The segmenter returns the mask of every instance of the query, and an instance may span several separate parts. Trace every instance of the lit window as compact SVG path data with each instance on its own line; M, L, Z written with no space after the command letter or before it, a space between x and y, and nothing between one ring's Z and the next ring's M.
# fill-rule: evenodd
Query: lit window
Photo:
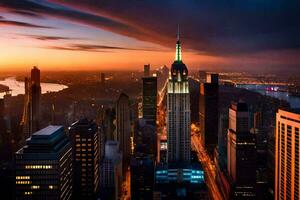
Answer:
M32 195L32 194L31 190L30 192L24 192L25 195Z
M30 176L16 176L16 180L26 180L30 179Z
M38 185L33 185L32 184L31 189L39 189L41 187Z

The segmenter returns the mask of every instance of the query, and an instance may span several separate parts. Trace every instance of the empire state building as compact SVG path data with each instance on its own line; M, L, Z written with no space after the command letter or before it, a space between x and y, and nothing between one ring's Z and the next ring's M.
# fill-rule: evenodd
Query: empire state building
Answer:
M180 39L178 33L176 47L176 52L175 61L173 62L169 76L168 84L167 103L167 122L168 144L168 153L167 155L168 163L180 162L189 163L190 161L190 148L191 144L190 129L190 97L188 83L188 71L186 65L182 62L181 51L181 46Z

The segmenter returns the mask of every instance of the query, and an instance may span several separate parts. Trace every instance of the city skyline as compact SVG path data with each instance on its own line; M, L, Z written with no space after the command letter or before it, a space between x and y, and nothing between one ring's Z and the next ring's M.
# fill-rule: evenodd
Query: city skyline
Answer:
M0 2L0 32L2 36L0 41L3 46L0 51L2 58L0 64L0 71L27 70L30 66L37 65L43 70L105 70L109 69L122 70L127 69L136 70L146 62L156 66L169 65L174 55L172 42L177 25L180 24L182 34L185 41L185 61L191 69L236 69L255 70L284 69L295 70L299 69L299 41L295 38L300 26L297 17L299 7L297 2L268 1L261 3L254 2L240 3L236 1L221 1L219 6L213 3L188 1L183 3L179 1L167 1L163 3L154 1L132 2L123 1L118 3L99 1L98 5L94 7L92 1L67 1L53 0L41 1L33 0L9 1L5 0ZM165 13L176 16L171 22ZM128 8L122 11L122 7ZM135 59L128 59L134 56ZM178 7L180 10L177 14Z
M299 199L300 187L300 145L300 41L298 37L300 30L300 2L279 0L252 1L222 0L216 2L201 0L164 0L121 1L113 0L0 0L0 105L0 199L89 200L262 200Z

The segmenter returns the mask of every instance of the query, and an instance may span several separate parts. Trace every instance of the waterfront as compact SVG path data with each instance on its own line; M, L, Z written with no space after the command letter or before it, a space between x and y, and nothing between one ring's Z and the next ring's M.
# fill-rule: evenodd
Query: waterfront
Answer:
M266 85L262 85L244 84L240 84L236 86L239 88L242 88L260 93L260 94L269 96L282 100L289 102L292 108L300 108L300 97L292 96L287 93L289 92L285 92L279 91L276 89L274 91L270 90L271 86Z
M15 77L10 77L3 80L1 80L0 83L1 85L5 85L9 87L13 96L18 96L16 95L24 94L25 92L24 82L22 81L17 81ZM57 92L67 88L68 86L60 84L50 83L41 83L42 93L55 92ZM6 93L0 93L0 98L2 98L5 94Z

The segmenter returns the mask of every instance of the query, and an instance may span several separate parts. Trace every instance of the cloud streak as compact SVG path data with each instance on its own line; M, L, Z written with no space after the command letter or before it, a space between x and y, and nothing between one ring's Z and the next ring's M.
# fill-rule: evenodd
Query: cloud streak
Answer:
M232 0L220 0L216 1L202 0L188 0L184 1L180 0L145 0L141 1L123 0L112 0L108 1L100 0L74 0L70 1L60 0L50 0L46 1L30 0L1 0L0 7L14 13L18 13L22 15L53 17L78 23L102 29L133 38L142 41L150 42L172 48L174 47L174 41L176 37L176 30L177 24L180 24L184 49L189 49L201 54L207 55L238 58L242 55L243 58L249 55L261 54L268 56L272 59L272 55L268 54L264 54L264 52L280 52L288 50L292 52L291 59L296 58L295 55L300 52L300 2L295 0L288 1L276 0L267 0L263 1L259 0L248 1ZM97 46L79 46L73 44L66 47L55 46L50 48L63 50L80 51L112 51L118 49L107 49ZM51 38L54 40L59 40L62 38ZM285 62L286 56L281 59ZM48 38L39 38L42 40Z
M137 48L131 48L116 46L99 45L83 44L69 44L71 45L57 46L48 46L45 48L59 50L75 51L79 51L96 52L112 52L115 50L121 50L140 51L155 51L155 49Z
M50 41L63 40L67 40L80 39L78 38L65 37L59 36L54 36L38 35L32 35L22 34L22 36L23 36L39 40L44 41Z
M32 28L36 28L51 29L55 27L46 26L38 25L30 23L23 22L11 20L7 20L2 17L1 19L0 17L0 26L14 26L21 27Z

